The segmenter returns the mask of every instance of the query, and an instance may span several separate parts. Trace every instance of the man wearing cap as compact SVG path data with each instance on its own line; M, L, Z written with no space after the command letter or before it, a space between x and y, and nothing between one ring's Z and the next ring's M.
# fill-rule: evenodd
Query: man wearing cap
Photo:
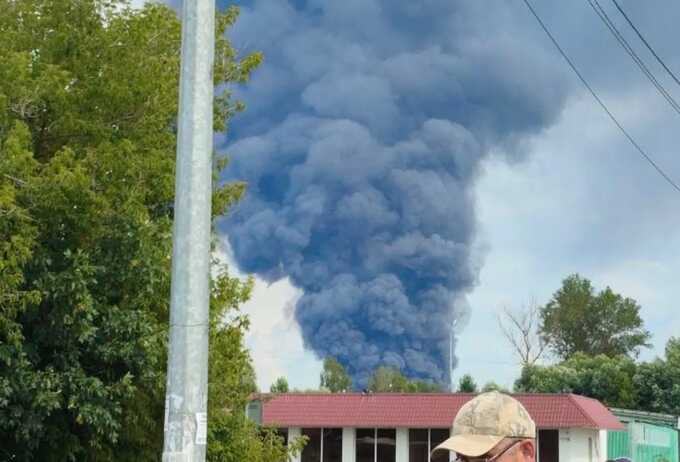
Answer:
M536 425L520 402L510 396L495 391L478 395L462 407L454 420L451 437L436 447L433 451L448 450L456 453L458 462L534 462L536 455Z

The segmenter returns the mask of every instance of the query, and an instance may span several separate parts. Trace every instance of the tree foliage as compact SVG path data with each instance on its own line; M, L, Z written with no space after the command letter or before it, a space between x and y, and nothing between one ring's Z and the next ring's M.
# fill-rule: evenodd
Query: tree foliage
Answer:
M287 379L284 377L278 377L275 382L271 385L270 390L271 393L286 393L289 391L289 387Z
M578 352L593 356L603 354L609 356L626 355L637 356L641 348L647 346L651 335L643 326L643 322L639 314L640 307L633 299L614 293L609 287L597 293L589 280L576 274L564 279L562 286L545 306L541 308L541 324L540 333L544 340L558 357L565 360Z
M648 362L635 363L632 359L624 355L613 357L602 355L592 357L579 352L567 360L553 366L524 366L521 376L515 383L515 391L520 392L555 393L573 393L598 399L609 406L680 415L680 338L671 338L666 345L665 357Z
M368 384L368 390L372 392L400 392L405 390L408 381L406 377L402 375L400 371L393 367L381 366L376 369L370 378Z
M320 375L320 388L328 390L333 393L349 392L352 388L352 382L351 378L343 366L335 359L331 357L326 357L323 362L323 369Z
M412 380L404 376L397 368L386 366L380 366L375 370L368 383L368 390L372 392L391 392L414 393L426 393L443 391L438 384L420 380Z
M504 393L508 393L508 390L504 387L500 385L493 381L489 381L482 387L481 391L483 392L487 392L496 391Z
M0 460L157 460L161 450L166 357L180 40L180 25L174 10L154 2L137 11L118 0L0 0L0 181ZM285 461L285 449L271 431L261 432L244 417L245 400L254 389L254 374L242 340L248 319L238 313L238 305L249 296L252 282L229 278L225 268L215 269L211 292L209 423L209 460ZM224 34L238 14L232 9L217 18L215 85L245 81L260 59L258 54L239 59ZM229 184L214 188L213 213L220 216L243 193L243 185ZM225 130L230 117L242 107L224 90L215 99L215 128Z
M459 381L458 392L465 393L478 393L478 388L477 384L474 379L470 374L464 374Z
M520 392L545 393L572 393L595 398L612 407L635 408L637 401L637 391L633 380L635 375L637 366L633 360L624 355L609 357L605 355L600 355L593 357L578 353L560 364L549 366L527 366L523 368L521 376L515 383L515 391Z
M671 338L668 342L665 349L665 358L658 358L653 361L640 364L634 377L635 386L638 391L638 407L646 411L680 415L680 338Z

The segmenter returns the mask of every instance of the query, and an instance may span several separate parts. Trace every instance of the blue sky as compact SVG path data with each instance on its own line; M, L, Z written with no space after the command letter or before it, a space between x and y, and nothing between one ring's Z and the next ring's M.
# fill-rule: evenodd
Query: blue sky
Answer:
M501 308L546 302L566 275L576 272L640 302L646 326L652 331L654 348L643 353L645 360L661 353L666 340L680 329L676 306L680 260L680 196L646 165L587 94L530 17L522 2L403 1L254 0L240 3L242 15L230 38L241 53L262 50L266 61L246 87L235 89L249 109L235 121L228 136L218 136L218 147L234 158L226 177L250 181L249 195L223 227L225 252L241 273L254 273L259 280L254 297L244 308L253 320L249 341L261 389L283 374L298 389L318 386L319 355L335 353L346 361L361 362L352 371L359 378L378 363L396 364L410 373L434 379L442 364L444 326L457 319L456 377L470 372L482 383L492 379L509 387L518 373L515 357L501 337L494 317ZM680 161L677 156L679 115L672 111L604 28L586 2L538 2L537 8L563 45L622 123L671 175L680 180ZM660 1L621 3L672 69L680 69L673 46L677 39L672 20L680 11L676 4ZM619 26L634 40L608 2L602 2ZM680 89L662 77L665 86L680 97Z

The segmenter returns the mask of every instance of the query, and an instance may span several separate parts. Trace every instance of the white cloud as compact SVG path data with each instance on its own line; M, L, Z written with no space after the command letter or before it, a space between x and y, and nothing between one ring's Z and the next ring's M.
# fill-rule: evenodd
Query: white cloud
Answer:
M318 387L321 363L312 352L304 349L300 329L294 318L293 311L295 303L301 294L299 290L293 287L286 278L268 286L264 281L258 280L252 299L243 306L243 311L249 315L252 323L246 343L251 352L256 370L259 388L263 391L268 391L271 384L280 376L285 376L291 388L305 389Z
M246 336L246 346L250 351L257 377L257 385L261 391L268 391L271 384L280 376L286 377L291 388L305 389L318 388L322 362L313 353L304 348L300 329L294 318L294 306L301 294L300 290L292 286L287 278L270 284L256 277L254 290L250 300L241 306L241 311L249 316L251 323L249 331ZM228 263L231 273L241 277L245 276L236 269L227 241L224 240L219 258Z

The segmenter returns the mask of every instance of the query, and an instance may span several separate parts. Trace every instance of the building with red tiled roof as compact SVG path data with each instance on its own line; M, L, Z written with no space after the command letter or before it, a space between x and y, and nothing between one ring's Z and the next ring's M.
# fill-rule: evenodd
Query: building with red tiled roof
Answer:
M458 410L475 395L456 393L343 393L339 394L321 393L289 393L273 395L269 394L255 395L249 406L249 413L264 425L278 427L289 439L304 434L310 439L302 455L294 462L447 462L451 457L447 452L430 455L431 449L449 436L449 430ZM536 423L540 462L605 462L607 453L607 430L623 430L623 425L600 401L571 394L515 394L516 398L523 404Z

